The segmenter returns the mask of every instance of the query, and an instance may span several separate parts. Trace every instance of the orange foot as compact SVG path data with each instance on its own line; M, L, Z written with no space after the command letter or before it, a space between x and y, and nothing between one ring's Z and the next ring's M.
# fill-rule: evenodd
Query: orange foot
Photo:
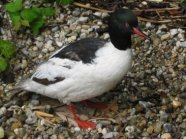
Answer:
M71 102L70 106L70 110L73 115L75 120L80 128L84 129L93 128L93 129L96 128L96 124L94 122L81 120L76 114L75 112L75 108L73 104Z
M92 102L88 100L85 100L80 102L86 105L86 106L100 110L103 110L107 108L109 106L107 104L100 102Z

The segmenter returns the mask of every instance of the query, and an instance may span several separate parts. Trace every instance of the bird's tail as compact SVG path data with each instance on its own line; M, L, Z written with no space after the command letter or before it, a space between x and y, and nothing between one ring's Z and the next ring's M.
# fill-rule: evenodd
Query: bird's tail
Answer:
M7 92L8 93L12 94L13 95L19 94L20 93L26 90L24 88L24 83L28 80L24 80L20 81L16 86L15 84L15 87Z

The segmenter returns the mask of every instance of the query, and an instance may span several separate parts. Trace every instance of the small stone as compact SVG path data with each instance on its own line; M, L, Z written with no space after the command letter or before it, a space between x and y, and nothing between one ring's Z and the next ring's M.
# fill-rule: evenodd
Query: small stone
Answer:
M125 129L127 137L130 138L134 138L135 134L135 130L134 126L127 126Z
M23 58L21 66L23 69L27 67L28 63L26 59L25 61Z
M166 31L167 31L167 27L164 23L163 25L159 26L159 30Z
M142 1L143 6L144 5L145 5L149 4L145 1ZM149 23L149 22L148 21L148 23Z
M178 29L171 29L170 32L170 34L172 37L176 35L177 33L178 35Z
M52 52L56 49L55 48L51 46L51 48L50 46L48 50L51 52Z
M146 28L151 28L152 24L149 22L146 23Z
M79 23L84 23L88 21L88 17L80 17L78 20Z
M74 131L78 132L82 130L78 127L76 127L75 126Z
M104 33L104 35L103 39L106 40L110 38L108 37L110 37L108 33Z
M180 33L179 33L177 37L178 37L180 41L184 41L184 34Z
M172 131L172 125L169 123L165 123L163 126L164 132L171 133Z
M59 137L57 138L61 139L65 139L65 138L64 134L61 134L57 136Z
M81 33L80 36L81 39L86 38L86 33Z
M168 33L161 36L161 41L162 41L166 40L170 38L170 33Z
M15 121L17 122L12 123L11 127L11 131L13 131L18 128L22 127L22 123L19 121Z
M162 124L161 122L157 122L154 126L154 132L156 133L160 133Z
M154 129L153 126L149 126L146 131L150 134L152 134Z
M177 100L173 100L172 103L173 107L176 108L181 107L182 106L181 102Z
M57 134L56 136L55 134L51 136L50 139L58 139Z
M5 115L7 111L6 107L1 107L0 110L0 117L4 115L4 113Z
M30 104L31 102L31 105L35 106L39 105L39 100L31 100Z
M118 132L108 132L110 133L103 134L103 138L105 139L109 139L114 138L118 135Z
M81 134L77 136L76 139L83 139L83 134L82 136Z
M182 43L181 41L179 45L182 47L186 48L186 41L183 41Z
M165 133L161 135L161 139L172 139L172 137L170 133Z
M26 134L26 132L25 128L16 128L14 131L14 132L17 136L21 138L25 136L24 135Z
M63 44L62 42L56 41L57 46L61 47Z
M102 13L100 12L95 12L94 15L96 16L101 17Z
M77 9L73 11L72 14L72 15L77 17L77 15L78 17L81 13L79 9Z
M3 139L5 135L4 130L1 126L0 128L0 139Z
M102 18L104 18L108 16L108 13L104 12L103 14L102 12Z
M33 51L38 51L38 47L33 47L33 49L32 47Z
M104 129L103 127L102 132L103 135L107 133L107 129L105 127Z
M26 121L27 124L32 124L36 123L37 119L36 115L34 114L36 113L29 113L27 118Z

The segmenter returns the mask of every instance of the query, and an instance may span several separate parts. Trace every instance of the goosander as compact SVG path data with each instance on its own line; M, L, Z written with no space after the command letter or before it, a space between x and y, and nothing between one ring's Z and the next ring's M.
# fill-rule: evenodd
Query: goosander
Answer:
M54 53L49 59L49 60L39 65L35 72L32 76L19 84L17 88L27 91L36 93L52 98L57 99L61 102L65 104L71 104L70 107L75 119L80 127L87 127L87 125L93 126L93 124L87 121L83 121L79 119L75 113L74 107L71 102L77 102L89 99L103 94L114 88L123 78L124 76L131 67L132 63L131 38L131 34L137 34L143 38L147 38L147 36L139 30L137 18L131 10L127 9L119 9L111 14L108 20L108 32L110 36L110 41L106 41L98 38L88 38L82 39L72 43L65 47L63 47Z

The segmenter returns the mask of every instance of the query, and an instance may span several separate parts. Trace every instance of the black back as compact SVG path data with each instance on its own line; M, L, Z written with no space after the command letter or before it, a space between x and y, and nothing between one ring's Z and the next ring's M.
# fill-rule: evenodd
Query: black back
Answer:
M83 39L70 44L70 45L64 48L60 51L51 57L53 57L66 58L77 61L83 61L83 63L91 63L94 58L95 58L95 54L98 49L102 47L103 47L106 42L106 41L96 38L85 38L87 39Z

